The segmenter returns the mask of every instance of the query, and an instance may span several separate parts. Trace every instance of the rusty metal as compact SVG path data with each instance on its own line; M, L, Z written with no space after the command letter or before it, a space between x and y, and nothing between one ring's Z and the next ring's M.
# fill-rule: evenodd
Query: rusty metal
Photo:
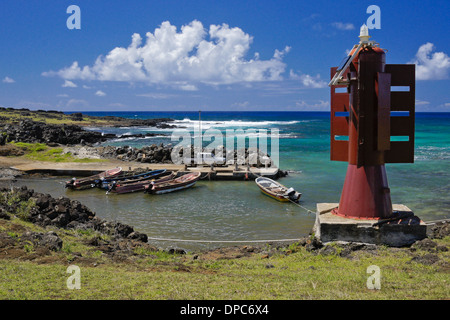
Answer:
M359 219L385 219L393 216L390 192L384 163L414 162L414 127L415 105L415 70L414 65L390 65L385 63L386 56L384 51L376 46L361 46L357 55L345 72L347 78L334 82L337 68L331 68L331 83L336 83L340 85L331 85L331 144L330 159L334 161L345 161L349 163L339 205L332 213L341 216ZM407 87L406 91L393 91L392 87ZM402 136L404 141L392 141L392 137ZM346 92L336 92L336 88L347 88ZM336 139L340 136L348 139Z

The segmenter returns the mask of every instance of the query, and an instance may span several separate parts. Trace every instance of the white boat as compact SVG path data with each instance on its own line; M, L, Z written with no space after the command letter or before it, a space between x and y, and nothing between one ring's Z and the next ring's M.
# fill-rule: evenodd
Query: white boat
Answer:
M296 191L292 188L288 188L278 182L266 177L258 177L255 181L258 186L262 192L264 194L279 201L284 202L290 201L298 203L302 194Z

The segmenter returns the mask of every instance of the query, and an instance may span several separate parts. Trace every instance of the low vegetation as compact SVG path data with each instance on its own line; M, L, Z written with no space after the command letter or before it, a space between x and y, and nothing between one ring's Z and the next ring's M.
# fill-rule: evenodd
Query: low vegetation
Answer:
M249 246L223 248L206 252L189 252L160 250L147 245L135 246L125 256L120 251L110 253L111 246L98 245L112 242L112 237L90 230L73 230L39 227L11 214L9 219L0 219L0 299L202 299L206 300L261 299L269 300L286 299L447 299L450 295L449 252L450 238L436 239L433 251L419 247L403 248L391 248L380 246L367 250L356 250L344 255L345 248L335 244L312 250L310 246L298 243L280 247L269 245L257 248ZM48 250L28 240L30 232L34 234L56 232L64 244L59 250ZM381 273L380 289L368 289L367 282L371 274L366 270L373 265L379 266ZM69 264L80 267L80 289L68 289L67 282L71 274L67 272ZM436 259L425 259L432 254ZM126 246L116 242L117 247Z
M7 123L11 123L27 119L38 122L41 122L49 124L60 124L85 126L100 125L108 125L108 120L96 117L92 117L85 115L80 115L78 118L70 114L65 114L61 112L43 111L33 111L26 109L2 108L0 115L3 122Z
M8 144L19 149L23 151L25 157L31 160L41 161L56 162L80 162L84 163L89 162L101 162L106 160L102 159L98 159L84 158L82 159L74 157L70 152L65 153L61 147L50 147L45 144L41 143L10 142Z

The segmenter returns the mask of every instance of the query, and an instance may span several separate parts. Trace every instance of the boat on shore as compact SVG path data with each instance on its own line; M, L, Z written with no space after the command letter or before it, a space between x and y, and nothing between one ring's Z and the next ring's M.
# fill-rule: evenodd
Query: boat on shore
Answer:
M169 181L176 177L176 173L171 172L167 175L163 176L159 176L159 178L155 180L155 177L152 177L135 182L130 183L128 182L120 182L113 181L110 185L109 190L108 188L107 194L111 192L119 194L131 193L135 192L144 191L146 187L153 183L161 183Z
M290 201L293 202L298 203L302 194L296 191L292 188L288 188L278 182L266 177L258 177L255 181L262 193L272 198L282 202L286 202Z
M168 181L162 182L157 183L157 182L152 183L145 187L145 193L156 194L161 194L168 193L185 189L192 187L199 179L201 175L201 172L195 172L191 173L187 173L179 177Z
M75 178L75 177L68 181L66 181L65 188L67 188L75 190L80 190L94 188L96 185L96 181L98 180L105 179L109 179L117 176L123 171L121 167L117 167L117 168L107 170L103 172L83 178L78 178L80 179Z
M116 184L135 183L140 182L145 180L154 179L158 177L162 176L167 173L167 169L160 169L158 170L154 170L145 172L141 172L137 173L136 172L105 179L106 178L102 178L96 181L97 187L104 189L109 190L112 184Z

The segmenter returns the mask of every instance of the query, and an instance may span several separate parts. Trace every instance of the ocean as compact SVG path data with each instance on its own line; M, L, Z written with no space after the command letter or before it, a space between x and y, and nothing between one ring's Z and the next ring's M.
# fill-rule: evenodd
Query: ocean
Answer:
M105 195L104 191L96 190L74 192L63 188L61 178L54 178L43 181L27 181L28 185L43 193L42 189L55 196L64 195L81 201L93 210L101 218L120 221L131 225L151 238L150 242L159 247L176 247L190 250L240 244L231 241L247 241L297 239L308 234L314 224L315 216L304 208L315 211L317 202L339 202L347 166L345 162L330 161L330 114L326 112L211 112L85 112L89 115L100 116L108 115L130 118L173 118L175 127L185 129L192 133L201 126L202 132L211 129L218 129L225 137L226 130L255 129L257 139L262 128L270 132L279 131L279 168L288 171L288 176L280 179L281 183L302 193L301 208L292 203L281 203L263 195L253 181L199 181L193 188L179 192L157 196L143 194ZM386 168L393 203L404 204L414 211L424 221L450 218L450 113L416 113L415 162L411 164L387 164ZM124 134L155 133L154 137L115 139L104 144L139 147L160 143L177 145L178 141L171 141L172 129L162 129L143 127L91 128L106 133ZM271 142L268 138L268 150L270 155ZM173 241L168 239L178 239L184 241Z

